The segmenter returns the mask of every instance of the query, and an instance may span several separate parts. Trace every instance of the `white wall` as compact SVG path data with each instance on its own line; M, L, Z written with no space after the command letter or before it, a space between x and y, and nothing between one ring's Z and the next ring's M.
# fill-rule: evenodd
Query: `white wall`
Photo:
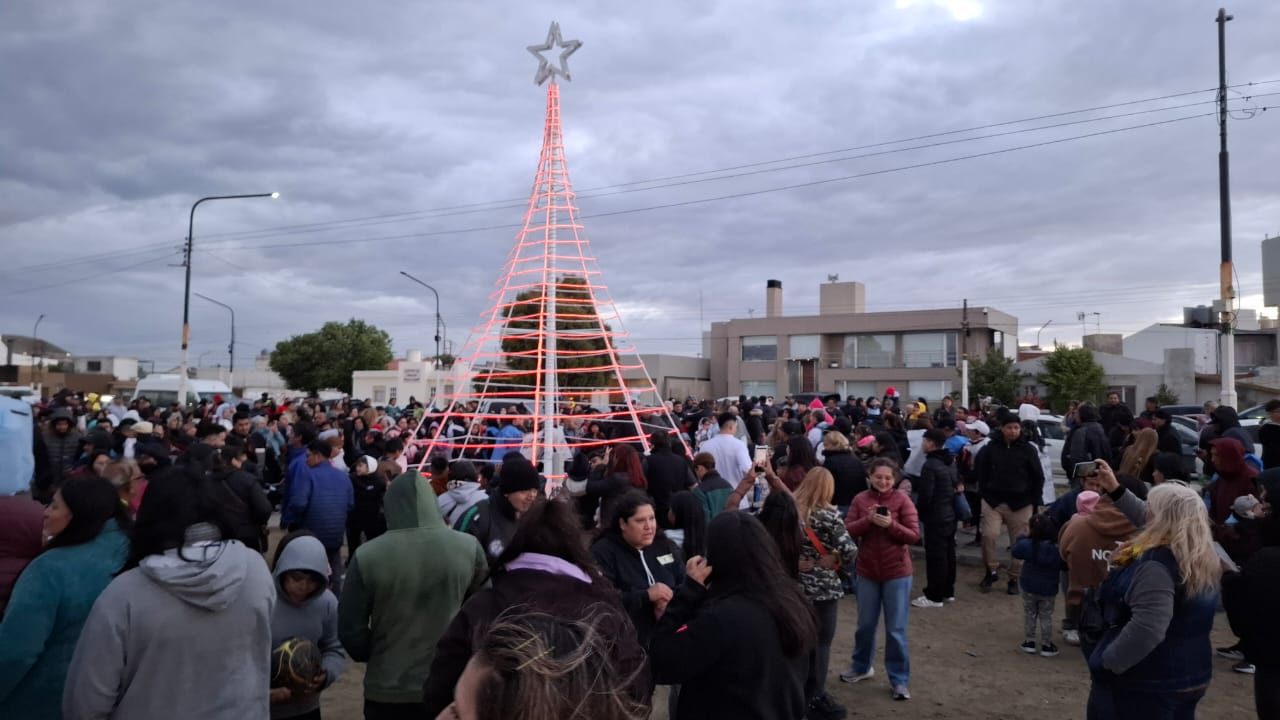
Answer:
M73 365L76 373L93 373L108 374L119 380L138 380L138 362L136 358L109 356L78 356L73 358ZM98 363L98 369L92 371L89 365L94 362Z
M458 362L450 369L436 370L430 360L400 360L398 370L355 371L352 375L352 397L361 400L368 398L376 404L390 403L394 399L396 405L403 406L411 396L424 404L432 399L437 391L444 395L453 394L459 378L470 378L470 373L464 363Z
M1218 370L1218 334L1215 330L1200 328L1186 328L1177 326L1153 325L1124 338L1124 356L1156 363L1163 363L1165 349L1185 348L1193 351L1195 372L1199 374L1216 374Z

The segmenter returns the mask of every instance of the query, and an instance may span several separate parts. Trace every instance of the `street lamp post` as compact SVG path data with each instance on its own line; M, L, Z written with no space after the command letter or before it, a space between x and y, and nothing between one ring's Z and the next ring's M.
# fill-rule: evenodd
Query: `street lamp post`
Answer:
M35 382L35 372L37 364L37 355L39 348L38 328L45 316L42 312L37 319L34 325L33 330L32 367L32 377L33 385Z
M234 364L235 342L235 313L232 307L200 293L193 293L194 295L211 303L219 306L227 310L230 314L231 324L230 341L228 349L229 353L229 370L234 381Z
M442 321L440 313L439 295L435 288L412 275L404 271L400 271L401 274L412 281L430 290L435 297L436 307L435 316L436 324L436 328L434 340L436 345L435 360L435 367L440 368L441 344L442 337L441 333Z
M189 312L191 289L191 274L194 227L194 214L197 207L203 202L215 200L247 199L254 198L279 198L279 192L265 193L202 197L191 206L189 218L189 229L184 252L185 277L183 315L183 323L178 400L181 408L187 405L187 390L189 362Z

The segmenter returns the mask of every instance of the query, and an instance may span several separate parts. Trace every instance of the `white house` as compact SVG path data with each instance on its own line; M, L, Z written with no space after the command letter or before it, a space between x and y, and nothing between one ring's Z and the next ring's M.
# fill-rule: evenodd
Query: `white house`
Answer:
M138 359L129 357L109 356L73 356L72 360L74 371L78 373L111 375L114 379L124 381L133 381L138 379Z
M4 365L25 366L31 366L37 364L45 367L56 364L67 362L71 357L71 353L56 345L42 339L16 335L0 335L0 357L4 358Z
M451 368L435 368L432 360L423 358L421 351L409 350L405 359L392 361L386 369L380 370L356 371L352 373L352 397L360 400L369 399L375 404L403 405L411 397L426 404L438 395L452 395L459 381L469 383L472 373L463 361L456 361Z
M1219 336L1215 329L1188 327L1177 325L1155 324L1127 336L1123 341L1123 356L1153 363L1165 363L1165 350L1174 349L1188 349L1192 351L1195 373L1202 375L1218 374Z
M1103 369L1108 387L1120 393L1123 402L1133 408L1141 408L1143 400L1147 397L1155 395L1162 383L1174 388L1173 379L1166 376L1166 366L1164 362L1156 363L1129 357L1094 351L1093 360ZM1012 368L1029 376L1025 389L1045 398L1047 391L1036 379L1044 370L1043 365L1046 355L1015 363ZM1195 378L1190 378L1193 388Z

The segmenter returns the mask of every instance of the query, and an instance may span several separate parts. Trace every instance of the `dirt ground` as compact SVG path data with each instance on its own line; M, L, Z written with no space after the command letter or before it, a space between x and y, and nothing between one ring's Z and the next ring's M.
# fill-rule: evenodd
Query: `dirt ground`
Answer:
M837 675L848 667L856 624L856 598L842 599L827 688L836 699L850 709L849 716L901 720L920 720L928 718L1004 720L1083 720L1090 679L1080 649L1065 645L1059 634L1055 641L1063 652L1054 658L1025 655L1019 647L1023 639L1022 599L1002 592L978 593L982 569L961 565L958 573L957 602L940 609L910 609L908 636L912 672L910 686L913 698L905 703L892 701L883 665L883 626L879 634L875 678L853 686L840 682ZM1254 717L1252 677L1231 672L1229 661L1215 658L1213 683L1198 707L1198 717L1209 719ZM349 661L342 678L322 696L322 714L330 720L362 719L363 665ZM1212 638L1215 647L1234 643L1224 614L1219 613ZM665 689L658 688L652 720L668 720ZM916 559L913 597L919 595L925 581L923 560ZM1055 612L1055 628L1061 624L1062 604L1060 595ZM281 533L272 531L273 547Z

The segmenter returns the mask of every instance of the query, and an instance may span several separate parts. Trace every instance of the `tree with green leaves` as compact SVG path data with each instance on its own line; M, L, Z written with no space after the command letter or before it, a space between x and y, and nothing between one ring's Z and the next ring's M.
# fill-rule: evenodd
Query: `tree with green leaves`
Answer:
M1167 384L1161 383L1158 388L1155 397L1158 406L1175 405L1180 402L1179 395L1169 388Z
M384 331L354 318L345 323L327 322L318 331L294 336L277 344L270 357L270 366L290 388L315 393L322 389L334 388L350 394L352 387L352 373L356 370L382 370L393 358L390 336Z
M1021 372L1013 368L1014 359L1006 357L999 348L991 347L985 357L970 361L969 372L969 391L971 397L991 397L996 405L1012 406L1022 394L1022 385L1026 376Z
M585 278L580 276L564 276L555 284L557 345L557 384L563 388L603 388L617 386L612 354L602 334L612 331L608 324L601 324ZM532 387L536 385L536 372L540 355L537 334L546 300L544 291L540 288L520 293L513 304L505 308L506 332L500 344L508 367L514 371L525 371L529 373L501 379L502 384ZM581 337L572 337L577 332Z
M1061 413L1067 410L1071 401L1076 400L1098 403L1108 389L1103 368L1095 362L1092 351L1086 348L1073 348L1058 346L1055 350L1044 357L1042 363L1043 371L1038 377L1039 382L1046 387L1050 405L1055 412Z

